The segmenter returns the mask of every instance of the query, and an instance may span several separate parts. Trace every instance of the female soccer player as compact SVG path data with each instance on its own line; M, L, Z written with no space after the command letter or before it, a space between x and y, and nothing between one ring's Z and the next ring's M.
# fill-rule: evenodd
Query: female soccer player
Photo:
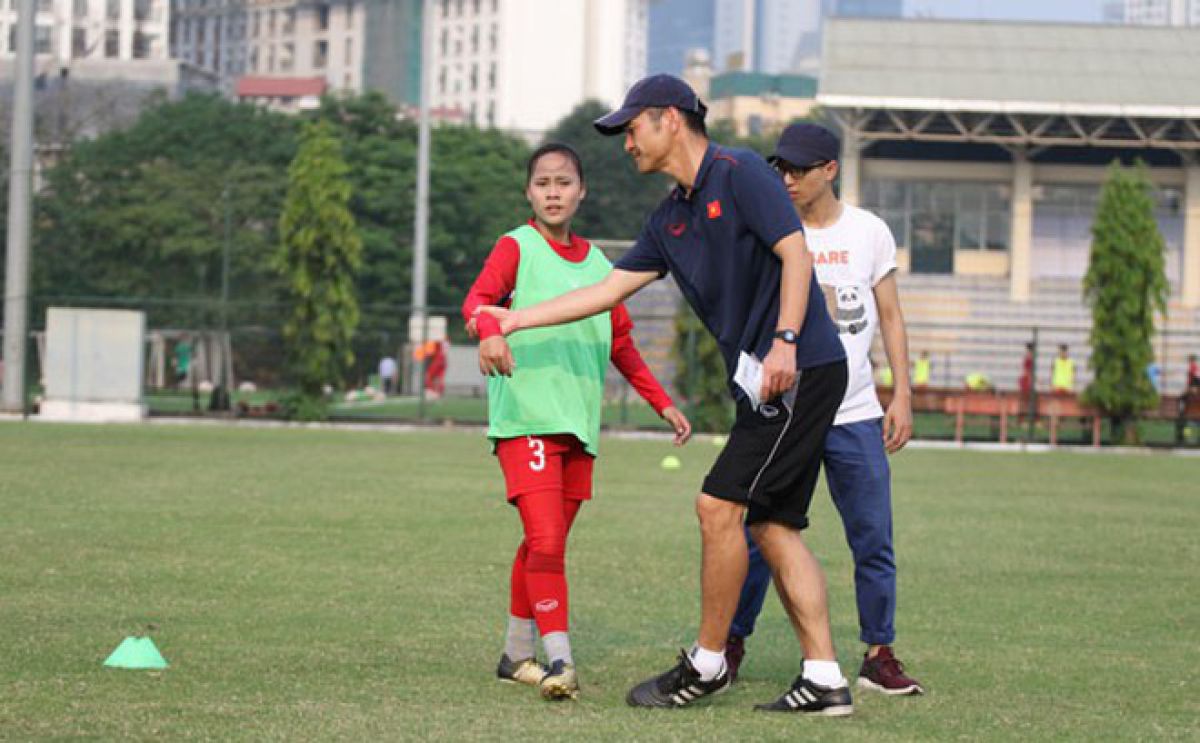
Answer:
M544 144L528 160L526 194L535 217L499 238L461 308L469 330L480 338L479 363L481 372L489 377L489 436L505 478L508 501L518 509L525 534L515 556L510 579L510 613L505 648L496 673L501 680L540 686L542 696L549 700L576 699L579 688L568 636L568 593L563 564L567 535L582 502L591 498L593 461L596 455L606 368L610 359L639 393L674 429L676 446L690 438L691 426L646 366L631 338L632 323L624 307L576 322L519 333L507 341L490 315L473 316L478 305L497 305L509 298L514 308L530 305L600 280L612 270L603 253L570 231L571 220L586 193L581 162L576 152L564 144ZM549 667L537 662L535 640L540 632Z

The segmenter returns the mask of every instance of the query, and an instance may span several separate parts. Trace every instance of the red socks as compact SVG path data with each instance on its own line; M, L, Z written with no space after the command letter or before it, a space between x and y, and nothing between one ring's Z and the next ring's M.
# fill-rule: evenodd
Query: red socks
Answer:
M542 636L555 632L566 632L568 628L568 591L564 567L567 536L580 506L581 501L564 499L559 491L543 491L519 496L516 501L524 525L525 537L515 556L510 583L510 612L513 616L534 619Z

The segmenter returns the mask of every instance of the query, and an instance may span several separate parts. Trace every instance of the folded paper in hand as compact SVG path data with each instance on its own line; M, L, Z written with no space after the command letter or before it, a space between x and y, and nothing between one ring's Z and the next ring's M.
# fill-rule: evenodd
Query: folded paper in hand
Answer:
M734 380L746 394L753 410L757 410L762 401L761 396L763 377L763 363L753 355L743 351L739 353L738 365L734 376Z

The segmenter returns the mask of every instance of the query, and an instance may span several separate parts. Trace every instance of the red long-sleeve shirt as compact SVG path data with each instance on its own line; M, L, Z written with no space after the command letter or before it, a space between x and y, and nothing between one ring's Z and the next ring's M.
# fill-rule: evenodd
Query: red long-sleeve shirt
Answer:
M672 400L651 372L637 349L631 334L633 323L623 304L619 304L611 311L612 333L611 360L618 370L634 388L660 415L664 409L673 405ZM476 308L481 305L498 305L507 300L515 286L520 257L520 247L512 237L502 236L495 244L482 269L467 295L462 307L463 322L470 322ZM559 243L542 233L547 242L563 259L573 262L581 262L587 255L588 243L572 233L569 244ZM477 330L481 340L500 334L499 322L491 315L481 314L477 317ZM537 227L531 219L529 225Z

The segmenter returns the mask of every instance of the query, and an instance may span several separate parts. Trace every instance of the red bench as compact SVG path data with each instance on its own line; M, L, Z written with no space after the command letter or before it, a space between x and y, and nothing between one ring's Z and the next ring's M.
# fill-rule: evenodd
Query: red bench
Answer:
M944 398L944 412L955 416L955 442L962 443L966 416L982 416L1000 419L999 441L1003 443L1007 442L1008 422L1009 416L1014 416L1018 413L1019 401L1016 397L987 392L967 392Z
M914 388L911 395L913 413L939 413L944 411L945 400L949 397L959 396L964 392L961 388L944 388L923 387ZM882 406L886 409L893 397L893 387L877 386L877 394Z
M1075 418L1083 420L1090 419L1090 424L1092 435L1092 446L1100 447L1102 414L1098 409L1082 404L1075 395L1071 394L1052 393L1047 395L1040 396L1038 400L1038 409L1039 415L1049 417L1049 438L1051 446L1057 444L1059 426L1062 419L1068 419Z

